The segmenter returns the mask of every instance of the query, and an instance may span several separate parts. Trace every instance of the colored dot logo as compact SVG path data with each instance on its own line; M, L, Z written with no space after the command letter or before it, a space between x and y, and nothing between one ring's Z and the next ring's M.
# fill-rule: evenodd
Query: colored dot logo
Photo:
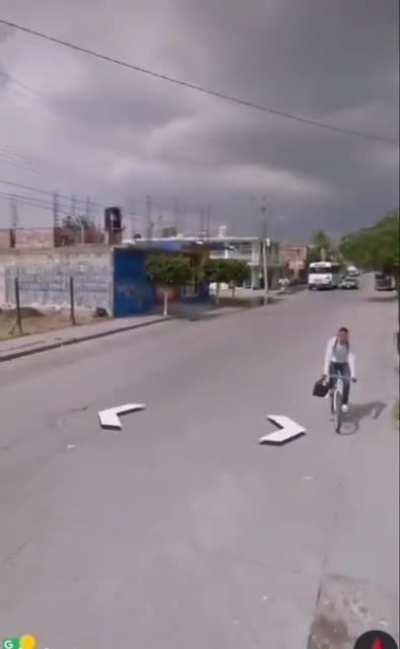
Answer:
M20 644L20 649L38 649L38 645L37 641L34 636L28 635L21 637Z
M398 649L398 646L396 642L393 637L384 632L380 631L369 631L361 636L357 641L355 645L354 649Z
M19 638L10 638L3 641L3 649L39 649L37 640L34 636L30 635L25 635Z

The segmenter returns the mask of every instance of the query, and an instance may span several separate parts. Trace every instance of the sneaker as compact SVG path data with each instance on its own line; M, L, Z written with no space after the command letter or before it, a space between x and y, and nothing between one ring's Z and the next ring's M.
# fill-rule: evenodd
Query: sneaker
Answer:
M349 406L345 404L343 404L342 407L342 411L344 414L348 413L349 410Z

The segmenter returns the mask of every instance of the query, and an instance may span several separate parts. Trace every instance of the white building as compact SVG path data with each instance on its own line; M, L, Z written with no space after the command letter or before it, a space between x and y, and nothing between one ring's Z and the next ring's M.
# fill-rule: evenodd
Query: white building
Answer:
M263 284L263 240L258 237L226 236L226 226L220 226L217 236L208 237L204 234L197 236L187 236L181 235L169 237L155 238L150 240L140 239L141 243L149 243L155 244L169 242L172 251L175 242L180 244L184 243L203 244L210 247L210 259L217 259L238 260L246 262L250 268L251 274L248 287L255 289L261 288ZM280 257L280 248L278 243L265 238L265 245L267 252L267 262L269 281L269 286L273 289L282 273L282 265ZM135 243L132 241L124 241L124 243Z
M244 261L249 265L251 272L251 276L249 286L254 289L260 288L262 284L263 272L263 241L257 237L250 237L228 236L227 235L209 239L210 241L224 243L223 250L212 250L209 256L213 259L230 259ZM267 252L267 263L270 287L279 278L281 265L280 261L279 244L266 238L265 245Z

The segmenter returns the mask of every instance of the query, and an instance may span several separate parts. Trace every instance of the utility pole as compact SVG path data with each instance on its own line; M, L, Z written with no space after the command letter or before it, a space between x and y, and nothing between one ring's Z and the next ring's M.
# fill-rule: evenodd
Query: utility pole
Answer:
M129 219L130 221L131 238L133 241L136 233L136 210L135 201L132 201L131 206Z
M91 224L91 201L88 195L86 199L85 212L85 217L79 217L79 219L81 230L81 243L85 244L86 240L85 231L87 228L89 231Z
M172 204L173 220L173 224L177 234L180 226L179 221L179 213L180 209L178 199L177 197L173 197Z
M162 238L163 226L163 216L161 213L158 217L157 222L157 237Z
M79 217L79 221L81 236L81 244L84 244L85 242L85 223L83 218L81 217Z
M154 225L152 221L152 200L150 195L146 195L146 222L147 220L146 229L146 235L147 239L152 240L153 236L153 231Z
M200 229L199 235L201 239L203 239L205 234L205 218L204 207L202 206L200 206L200 226L199 231Z
M76 217L76 204L77 206L76 196L72 195L71 198L71 215L74 220Z
M269 301L269 288L268 265L268 258L269 240L267 237L268 230L267 223L267 216L266 197L264 196L262 200L261 210L262 218L262 242L261 246L262 254L263 266L264 288L264 300L267 305Z
M179 229L180 227L182 233L185 233L187 218L187 204L185 200L184 200L179 203Z
M89 195L86 199L86 203L85 216L87 223L89 223L91 216L91 201Z
M15 231L17 230L19 222L18 207L17 198L13 195L10 199L10 221L11 229Z
M135 226L136 222L136 218L134 213L133 213L129 216L130 224L130 229L131 233L130 237L133 241L136 233L136 228Z
M53 245L56 247L61 245L60 229L59 206L59 199L56 191L53 195Z
M57 192L53 194L53 227L55 231L60 227L59 212L59 201Z
M206 237L208 241L210 238L211 234L210 229L211 231L211 207L209 204L207 207L207 214Z

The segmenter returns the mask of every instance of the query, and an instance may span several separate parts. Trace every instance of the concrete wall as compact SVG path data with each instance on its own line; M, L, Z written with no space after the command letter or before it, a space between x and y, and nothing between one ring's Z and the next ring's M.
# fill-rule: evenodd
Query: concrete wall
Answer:
M21 249L44 248L51 248L54 244L54 228L40 228L28 229L20 228L15 230L15 247Z
M1 229L0 232L0 249L8 249L12 246L10 245L11 239L10 230L8 229Z
M113 308L113 277L112 250L104 246L89 246L82 247L30 250L0 250L0 305L15 304L14 285L15 277L18 276L20 284L21 305L26 306L49 307L54 306L69 307L69 278L73 276L75 287L75 303L77 307L85 307L93 309L97 307L105 308L111 315Z
M9 229L0 229L0 249L11 249L15 248L24 249L49 248L54 246L54 232L53 228L35 228L31 229L27 228L19 228L15 230ZM11 242L13 233L14 244L12 246Z

